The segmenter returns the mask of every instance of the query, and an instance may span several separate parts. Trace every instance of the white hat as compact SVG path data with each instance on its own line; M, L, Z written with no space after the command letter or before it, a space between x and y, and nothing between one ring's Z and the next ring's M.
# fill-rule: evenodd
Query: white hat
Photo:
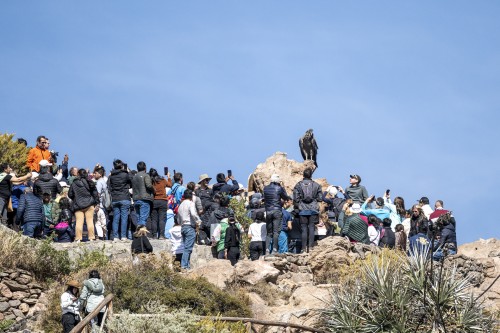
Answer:
M270 181L275 183L279 183L280 181L280 176L277 174L272 174Z
M242 191L243 190L244 192L245 189L243 184L239 183L239 187L238 191Z
M69 187L69 186L66 182L62 181L59 182L59 183L61 187Z
M335 196L337 195L338 191L336 187L332 185L330 185L327 189L327 191L330 195Z
M49 161L45 160L41 160L39 163L39 165L43 167L48 166L52 166L51 162L50 164Z
M39 175L39 173L33 171L32 174L32 179L37 178Z
M350 208L351 212L356 213L361 213L361 207L359 203L353 203L351 207Z

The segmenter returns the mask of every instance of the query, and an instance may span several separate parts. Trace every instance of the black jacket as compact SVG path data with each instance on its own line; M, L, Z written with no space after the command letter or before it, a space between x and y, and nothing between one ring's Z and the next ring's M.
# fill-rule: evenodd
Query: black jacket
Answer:
M203 209L206 210L206 207L212 203L213 193L212 189L209 188L205 189L198 188L195 192L195 195L201 199Z
M384 227L382 231L381 230L381 235L383 234L379 242L379 247L387 247L391 249L395 248L395 240L396 242L395 234L392 230L390 226L388 227Z
M456 251L457 250L456 231L455 225L451 223L450 223L445 226L441 232L441 236L438 243L435 245L435 249L433 250L437 250L439 247L443 247L446 243L449 246L453 245L453 249Z
M135 237L134 235L134 238L132 242L131 247L132 254L149 253L153 252L153 248L148 239L147 236Z
M76 178L70 187L68 195L73 201L73 206L72 207L74 211L82 210L89 207L93 205L99 204L99 196L95 185L93 182L86 179Z
M231 194L233 192L238 190L239 189L239 185L237 181L236 180L232 180L232 184L234 185L229 185L228 183L224 182L220 182L214 185L212 189L214 195L220 192L223 193L227 194Z
M283 187L276 183L271 183L264 187L264 200L266 211L279 210L281 211L282 205L280 200L287 200L291 199L287 194Z
M61 193L62 189L58 181L54 178L52 174L48 173L42 173L34 183L33 192L37 197L42 198L44 193L50 193L53 200L56 198L58 193Z
M225 240L224 245L226 250L227 249L231 247L238 247L240 246L240 242L241 236L240 231L236 225L236 223L229 223L229 225L226 230L225 236Z
M219 223L222 219L229 217L234 212L228 207L219 207L214 211L213 211L211 215L210 214L209 223L210 225L213 224Z
M41 199L36 196L32 193L26 193L21 196L19 200L19 204L16 217L19 224L22 224L30 222L35 222L40 223L44 220L44 216L43 203Z
M108 188L110 192L111 196L113 202L116 202L125 200L130 201L130 194L129 190L131 187L132 182L132 178L130 174L125 170L115 170L117 169L111 171L111 174L108 179Z

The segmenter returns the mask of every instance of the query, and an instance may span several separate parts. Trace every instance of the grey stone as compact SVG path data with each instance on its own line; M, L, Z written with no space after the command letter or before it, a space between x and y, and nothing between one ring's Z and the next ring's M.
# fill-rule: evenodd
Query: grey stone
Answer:
M28 298L30 299L25 299L24 298L23 303L25 303L29 305L35 305L38 301L39 300L32 298Z
M6 312L10 307L9 303L7 302L0 302L0 312Z
M21 301L19 300L12 300L8 302L11 307L17 308L21 303Z
M24 319L25 317L24 313L20 310L16 309L13 309L12 311L14 315L18 318Z
M10 280L4 280L3 283L4 284L12 291L25 291L29 290L28 286L24 285L22 285L14 281Z

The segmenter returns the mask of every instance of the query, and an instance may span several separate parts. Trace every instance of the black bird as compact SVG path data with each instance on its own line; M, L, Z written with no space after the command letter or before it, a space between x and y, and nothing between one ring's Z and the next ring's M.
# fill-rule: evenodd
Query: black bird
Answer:
M316 167L318 167L316 159L317 158L317 154L318 146L315 139L314 138L313 131L314 130L311 129L307 130L303 137L301 137L299 141L299 145L303 159L306 160L313 160Z

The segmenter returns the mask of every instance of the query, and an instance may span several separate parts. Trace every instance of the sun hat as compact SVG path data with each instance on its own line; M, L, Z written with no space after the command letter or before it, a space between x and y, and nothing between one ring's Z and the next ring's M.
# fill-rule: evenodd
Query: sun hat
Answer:
M73 279L74 280L70 280L65 284L68 286L74 287L76 288L80 288L80 283L78 281Z
M350 208L351 212L354 213L360 213L361 211L361 205L360 207L359 203L353 203L351 207Z
M337 195L338 191L338 190L335 186L331 185L329 187L328 185L327 191L330 195L335 196Z
M277 174L272 174L271 178L270 179L271 182L278 183L280 182L280 176Z
M212 178L207 175L209 174L203 174L199 176L199 180L198 184L200 184L203 180L207 179L209 182Z

